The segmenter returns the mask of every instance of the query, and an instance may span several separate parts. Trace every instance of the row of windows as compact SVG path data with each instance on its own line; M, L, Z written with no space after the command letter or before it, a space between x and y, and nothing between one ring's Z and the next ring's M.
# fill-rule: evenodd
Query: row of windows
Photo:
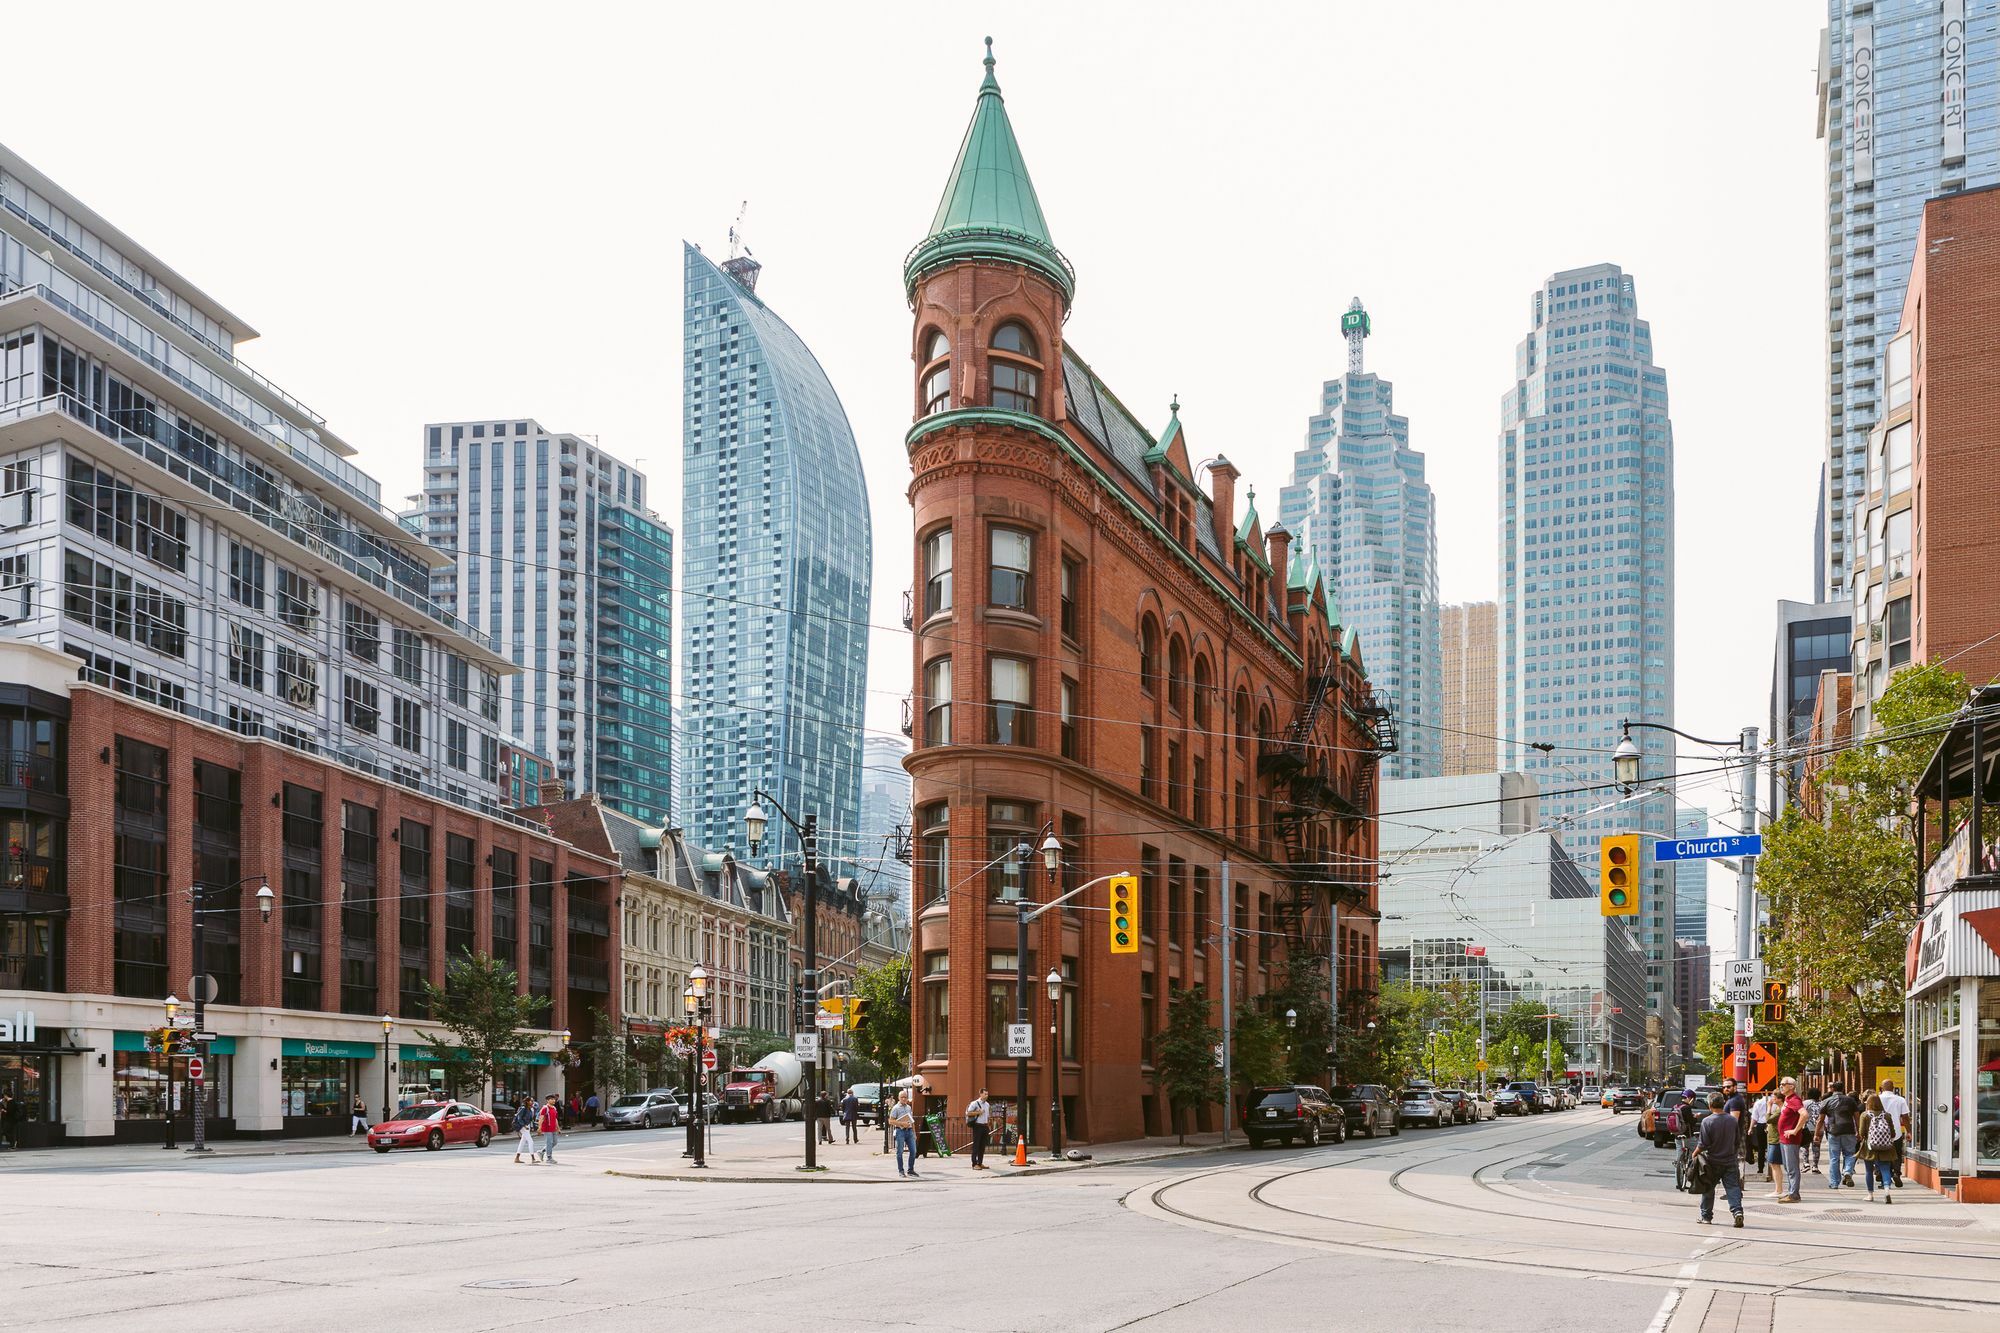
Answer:
M989 347L989 371L991 383L990 406L1034 415L1037 410L1041 366L1039 349L1033 335L1019 322L1008 322L996 330ZM951 408L952 362L950 340L942 330L932 330L924 340L924 364L919 376L920 415L928 416Z

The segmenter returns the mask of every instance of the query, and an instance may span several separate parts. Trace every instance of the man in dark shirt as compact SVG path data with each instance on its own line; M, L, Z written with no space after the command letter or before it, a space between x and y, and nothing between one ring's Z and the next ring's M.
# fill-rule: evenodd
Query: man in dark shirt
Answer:
M1738 1143L1746 1149L1749 1141L1748 1102L1742 1089L1733 1078L1724 1078L1722 1086L1722 1094L1725 1100L1723 1108L1735 1121L1739 1129Z
M1716 1185L1721 1184L1736 1227L1743 1227L1742 1182L1739 1158L1741 1150L1742 1131L1738 1117L1730 1114L1714 1114L1726 1110L1724 1097L1719 1092L1710 1097L1711 1114L1702 1118L1699 1136L1700 1147L1708 1160L1708 1170L1700 1204L1700 1222L1713 1222Z
M1853 1187L1852 1174L1856 1160L1858 1124L1861 1108L1859 1101L1840 1084L1834 1084L1822 1105L1822 1116L1828 1151L1829 1188Z

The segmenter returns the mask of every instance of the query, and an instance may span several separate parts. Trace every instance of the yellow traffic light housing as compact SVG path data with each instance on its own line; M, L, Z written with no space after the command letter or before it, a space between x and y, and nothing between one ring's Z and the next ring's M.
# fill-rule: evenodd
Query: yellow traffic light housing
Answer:
M1600 884L1600 911L1603 916L1631 916L1639 913L1640 835L1629 833L1603 836L1600 840L1599 868Z
M1111 954L1136 954L1139 949L1139 921L1140 899L1138 878L1133 875L1118 875L1109 880L1110 900L1109 943Z
M1763 1021L1773 1023L1786 1021L1786 984L1780 980L1767 980L1764 984L1764 1002L1762 1007Z
M869 1006L869 999L857 996L848 998L846 1013L846 1028L851 1031L857 1029L865 1019Z

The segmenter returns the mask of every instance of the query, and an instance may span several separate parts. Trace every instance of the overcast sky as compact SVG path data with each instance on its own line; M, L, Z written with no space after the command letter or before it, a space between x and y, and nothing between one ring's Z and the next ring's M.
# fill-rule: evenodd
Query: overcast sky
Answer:
M1358 294L1374 317L1367 366L1391 379L1438 496L1443 595L1453 601L1495 597L1496 435L1532 293L1552 270L1611 260L1631 274L1669 384L1678 459L1678 723L1723 738L1767 718L1775 598L1811 599L1810 534L1825 415L1821 147L1814 137L1814 68L1823 3L1428 3L1049 5L114 5L85 25L64 5L14 7L0 138L264 332L243 358L327 417L394 499L419 486L423 421L533 416L645 467L662 513L679 528L681 239L720 255L741 202L765 297L820 356L860 439L875 511L875 622L895 627L911 564L902 437L909 421L909 323L899 266L928 223L973 105L985 34L1051 231L1079 273L1068 340L1156 430L1176 392L1195 456L1227 452L1272 508L1323 381L1345 368L1337 315ZM893 733L911 669L900 629L874 634L869 725Z

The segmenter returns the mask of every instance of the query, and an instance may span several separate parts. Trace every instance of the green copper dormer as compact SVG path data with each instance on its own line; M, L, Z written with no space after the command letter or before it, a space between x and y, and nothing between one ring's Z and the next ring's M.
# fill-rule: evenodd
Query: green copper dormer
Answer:
M1358 630L1349 626L1345 633L1342 644L1342 653L1351 662L1358 661L1359 641Z
M1177 397L1170 404L1170 421L1155 443L1146 453L1145 461L1149 463L1163 462L1167 461L1172 443L1182 435L1182 428L1178 416L1179 403Z
M1066 304L1073 296L1074 276L1067 259L1055 248L1008 117L994 71L991 37L986 39L985 73L972 117L928 235L905 259L906 294L912 298L921 275L948 263L972 259L995 259L1019 264L1039 273L1061 289Z
M1326 580L1322 588L1324 604L1329 627L1341 628L1341 610L1337 591L1332 580Z
M1246 488L1246 511L1237 529L1236 538L1239 545L1249 546L1254 552L1256 548L1254 538L1261 535L1257 532L1259 519L1255 503L1255 491L1254 486Z
M1309 543L1305 548L1305 560L1291 562L1288 581L1288 590L1305 590L1311 595L1315 594L1320 584L1320 574L1314 549Z

